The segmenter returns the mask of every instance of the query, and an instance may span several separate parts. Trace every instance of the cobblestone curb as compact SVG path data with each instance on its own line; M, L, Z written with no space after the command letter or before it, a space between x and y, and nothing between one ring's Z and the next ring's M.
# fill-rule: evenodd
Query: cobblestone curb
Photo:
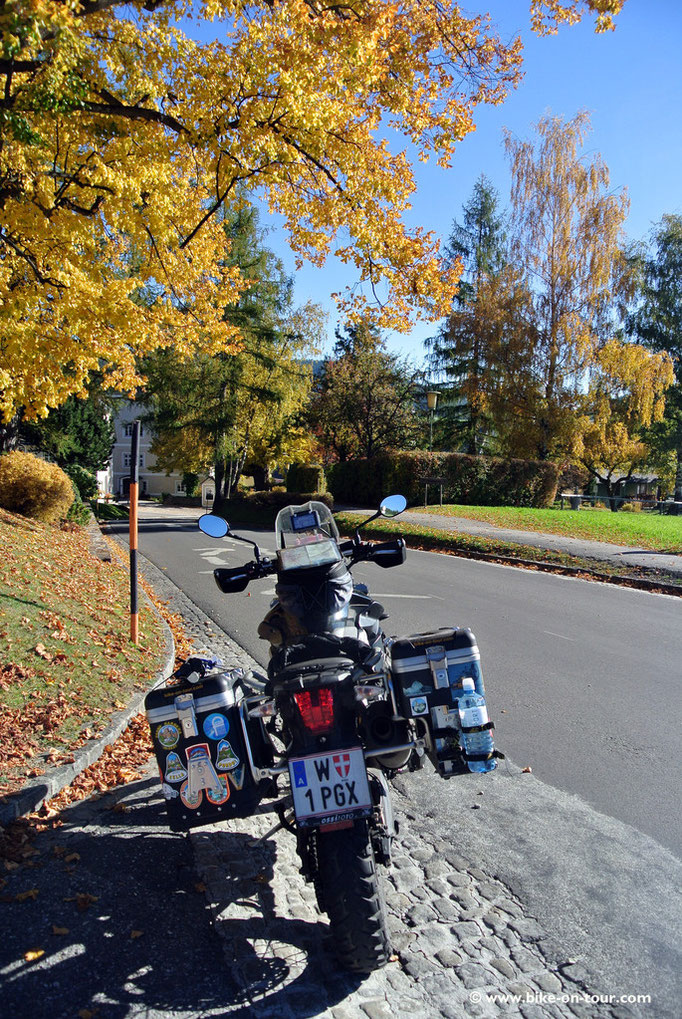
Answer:
M0 803L0 826L5 827L16 819L40 808L45 800L49 800L71 784L83 770L98 760L108 745L114 742L125 730L133 717L141 712L148 689L132 698L125 709L112 715L109 724L101 734L73 753L73 762L48 769L44 775L15 793L6 795ZM160 620L163 632L162 663L148 688L152 689L167 679L173 671L175 654L174 640L170 628L151 601L147 598L147 603ZM96 528L99 540L111 559L111 553L93 519L92 524ZM142 597L146 599L146 595L142 591Z
M189 832L196 868L206 888L207 901L232 976L240 989L239 1002L225 1007L225 1016L262 1019L298 1019L307 1015L327 1019L447 1019L509 1015L532 1019L631 1019L645 1014L631 1006L605 1004L595 999L606 993L586 960L563 956L550 931L545 930L506 884L454 850L452 844L423 830L420 814L410 796L410 775L393 780L393 800L401 830L394 847L394 861L384 880L394 959L387 967L364 978L339 971L328 949L330 935L326 917L319 911L312 886L304 883L293 837L284 831L263 839L277 820L264 803L261 814L226 825L209 826ZM180 613L197 651L216 651L227 667L254 667L255 661L224 633L154 565L144 559L140 569L173 611Z

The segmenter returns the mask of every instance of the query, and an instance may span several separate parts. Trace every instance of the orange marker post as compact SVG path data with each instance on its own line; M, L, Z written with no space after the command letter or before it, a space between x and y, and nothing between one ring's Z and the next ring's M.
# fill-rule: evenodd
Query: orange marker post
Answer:
M139 421L133 423L131 446L131 466L129 496L129 537L130 559L130 583L131 641L138 644L139 622L137 574L138 523L139 457L138 453L140 425Z

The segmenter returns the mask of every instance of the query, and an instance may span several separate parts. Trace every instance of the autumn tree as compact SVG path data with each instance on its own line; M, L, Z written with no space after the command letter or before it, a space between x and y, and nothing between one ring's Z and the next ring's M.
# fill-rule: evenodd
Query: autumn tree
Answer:
M89 373L102 369L107 385L122 391L136 388L140 357L171 342L183 353L236 350L240 334L222 314L226 299L239 300L240 274L226 270L226 239L216 215L245 183L284 217L296 255L320 264L331 251L353 265L364 288L349 297L362 312L378 283L386 283L389 295L380 314L384 325L406 329L413 314L434 318L446 313L457 273L442 271L434 237L401 222L416 183L404 151L392 152L381 133L387 127L413 144L420 159L435 157L446 166L457 143L472 129L476 104L501 102L519 75L521 41L503 46L484 17L465 16L455 2L360 0L326 7L311 0L159 0L130 6L121 0L18 0L0 7L0 410L7 421L22 407L27 417L41 416L72 394L83 394ZM618 10L621 0L535 0L535 9L550 13L540 32L584 9L598 13ZM199 43L187 33L198 23L214 23L216 39ZM152 305L134 301L139 288L154 287L158 298ZM136 279L128 272L132 252L140 260Z
M309 414L322 449L324 460L331 461L370 457L388 449L401 449L415 447L422 428L415 404L422 388L423 374L406 360L389 353L378 329L370 323L362 321L356 325L350 324L336 334L337 341L331 357L325 363L317 383Z
M505 265L505 231L497 193L483 174L476 183L471 197L464 207L462 222L454 221L445 254L451 264L461 264L464 271L457 288L451 311L436 336L427 341L428 361L432 370L444 380L439 403L439 443L442 448L457 448L474 455L482 452L491 428L488 395L491 386L494 349L491 333L491 303L495 296L495 281Z
M675 498L682 501L682 215L666 215L654 228L652 235L652 250L641 257L642 273L638 304L629 324L630 330L648 349L667 352L672 357L675 373L674 384L667 393L664 419L651 431L650 442L665 455L669 451L674 457L674 480Z
M665 392L674 380L673 365L667 353L651 353L643 345L612 339L603 345L591 369L589 390L583 399L583 413L577 418L577 432L574 442L574 456L594 478L603 483L610 498L610 508L615 511L619 506L614 497L619 484L628 481L636 471L644 469L650 461L651 451L645 440L646 430L653 423L662 421L665 405Z
M520 43L502 46L485 18L464 16L453 0L437 3L355 0L337 7L307 1L161 0L131 7L120 0L35 0L3 5L0 14L0 206L0 388L5 418L23 406L28 416L40 416L71 394L82 394L89 372L103 368L107 384L124 391L138 384L137 358L170 342L181 352L237 349L239 331L221 314L226 302L238 302L241 276L225 257L227 241L217 215L245 184L267 199L272 210L283 214L296 255L320 264L331 250L353 265L369 289L384 280L390 292L382 313L387 324L407 328L412 311L431 316L454 281L440 271L435 237L404 227L401 218L416 184L404 152L392 153L378 132L387 126L404 135L424 158L435 156L446 165L457 142L472 129L476 104L501 101L518 74ZM200 43L190 37L186 15L215 25L216 40ZM153 306L134 302L136 289L152 282L159 289ZM132 251L140 255L137 279L127 272Z
M511 251L532 295L532 314L535 327L531 363L533 386L528 392L530 400L517 421L516 438L520 446L539 459L562 458L569 453L574 437L574 425L586 383L604 342L612 338L614 301L627 290L627 275L622 254L622 226L629 205L625 193L611 193L608 169L598 153L586 156L581 151L589 126L589 115L583 111L566 123L560 117L546 116L537 124L537 141L520 141L506 133L505 143L512 169L512 212Z
M307 455L313 443L299 420L310 390L311 374L309 355L312 341L318 336L321 320L317 308L292 309L292 285L279 260L263 246L256 210L242 205L225 216L223 226L230 243L230 255L246 284L238 300L224 307L224 318L241 333L241 350L230 355L199 353L187 358L171 346L148 357L145 366L147 397L151 404L155 436L151 449L156 456L158 469L180 471L185 475L213 473L217 498L229 498L246 466L265 484L273 465Z

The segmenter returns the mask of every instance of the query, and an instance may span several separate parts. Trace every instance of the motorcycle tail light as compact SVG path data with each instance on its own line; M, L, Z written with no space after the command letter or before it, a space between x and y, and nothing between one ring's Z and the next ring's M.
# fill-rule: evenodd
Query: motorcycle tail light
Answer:
M328 688L322 687L317 689L298 692L293 695L305 726L314 734L318 734L328 731L334 725L334 708L332 691Z

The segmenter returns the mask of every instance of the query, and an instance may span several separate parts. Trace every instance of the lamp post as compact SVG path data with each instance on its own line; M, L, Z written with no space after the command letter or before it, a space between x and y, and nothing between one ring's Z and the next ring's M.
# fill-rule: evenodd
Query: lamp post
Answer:
M433 443L433 425L434 415L437 405L439 393L436 391L431 390L426 393L427 401L427 406L430 413L430 451L432 451Z

